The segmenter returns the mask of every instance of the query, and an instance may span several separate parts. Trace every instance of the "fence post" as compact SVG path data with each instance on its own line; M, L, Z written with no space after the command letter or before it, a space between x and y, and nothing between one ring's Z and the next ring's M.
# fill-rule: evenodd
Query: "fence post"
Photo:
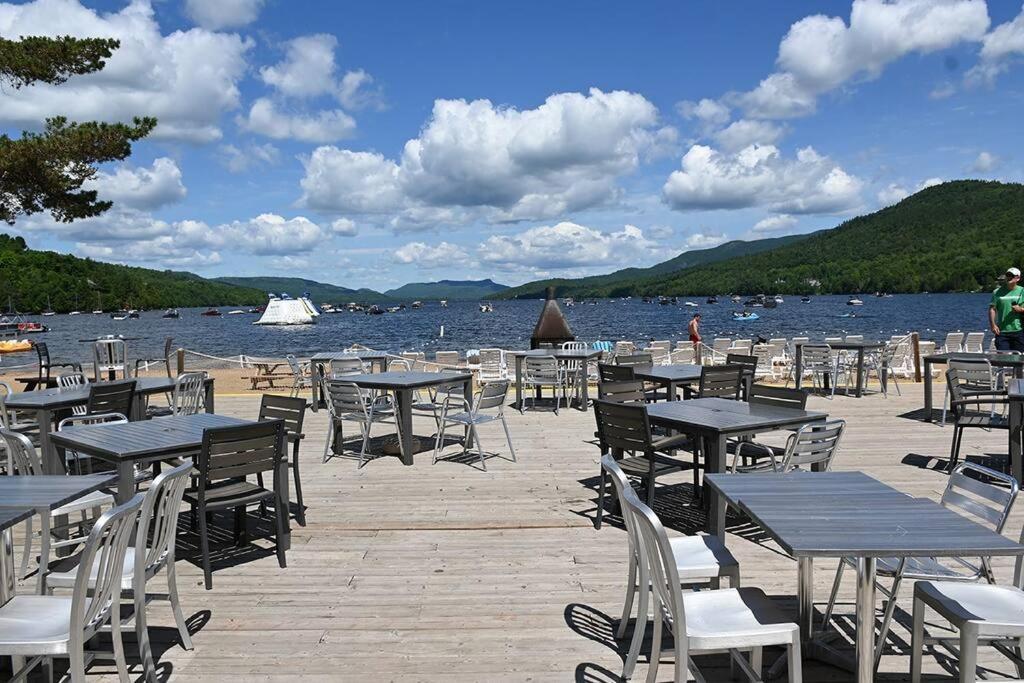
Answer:
M178 348L176 354L176 374L179 376L184 373L185 359L185 350L182 348Z
M920 350L920 340L919 333L915 331L911 333L913 355L914 371L915 382L918 383L922 382L922 376Z

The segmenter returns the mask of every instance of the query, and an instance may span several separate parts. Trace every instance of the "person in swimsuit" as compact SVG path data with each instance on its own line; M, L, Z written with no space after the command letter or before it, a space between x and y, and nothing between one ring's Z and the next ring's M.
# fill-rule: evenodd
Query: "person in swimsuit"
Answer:
M701 317L700 313L695 313L688 325L689 340L693 345L695 359L700 359L700 346L701 338L699 328Z

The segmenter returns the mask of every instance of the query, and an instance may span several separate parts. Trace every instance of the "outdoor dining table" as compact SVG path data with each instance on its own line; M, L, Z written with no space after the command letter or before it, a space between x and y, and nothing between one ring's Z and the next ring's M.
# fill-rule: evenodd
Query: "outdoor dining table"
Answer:
M681 401L672 401L646 404L646 410L651 424L686 434L702 440L706 474L726 472L727 439L754 435L775 430L792 428L823 421L827 418L827 413L718 398L700 398ZM711 528L724 527L726 504L716 491L705 483Z
M12 394L5 398L6 409L35 411L40 433L40 450L44 471L49 474L59 474L64 472L64 465L52 445L51 440L55 423L74 407L87 405L90 385L86 384L71 388L60 388ZM128 418L140 418L144 413L144 401L146 397L156 394L165 394L174 391L175 380L164 377L147 377L136 379L134 415ZM214 380L208 377L205 381L205 410L209 413L214 413Z
M391 392L395 395L397 416L400 438L401 459L404 465L412 466L415 449L412 431L412 414L413 394L418 389L459 384L463 384L463 396L471 401L473 378L472 374L467 372L418 372L388 371L377 373L346 376L340 379L331 381L341 381L355 384L361 388ZM472 446L467 435L467 447ZM336 439L335 443L340 446L340 439Z
M387 371L387 366L390 355L384 351L370 350L361 350L359 351L331 352L318 353L311 357L310 364L310 375L312 379L312 408L314 412L327 406L321 393L321 384L324 378L321 370L324 365L328 366L332 360L358 358L371 366L371 371L375 369L379 372Z
M954 352L931 354L923 357L924 387L924 419L929 422L933 421L933 380L932 373L935 365L947 365L951 359L976 360L987 360L992 367L1012 369L1014 378L1024 378L1024 355L1014 353L1000 352L974 353Z
M885 347L884 343L878 342L844 342L828 342L828 346L834 351L856 351L857 355L857 377L854 395L859 399L863 394L865 375L864 369L866 352L879 351ZM803 371L802 346L807 345L815 346L820 344L809 342L800 342L795 345L795 385L797 389L802 389ZM887 381L887 373L881 373L880 381L884 383ZM835 382L835 377L830 379Z
M589 391L587 377L587 361L601 356L603 352L595 349L534 349L527 351L517 351L507 352L515 358L515 379L516 397L515 404L517 409L523 411L523 362L526 357L554 357L558 363L565 365L574 362L579 366L577 381L582 393L578 396L578 407L586 413L589 400Z
M669 365L645 365L633 366L635 379L656 384L667 389L667 400L672 401L677 400L677 389L681 386L689 386L699 382L702 374L702 366L693 364L673 364Z
M41 535L43 546L41 552L45 562L49 555L48 542L50 531L50 512L82 496L115 484L118 478L109 474L71 476L63 475L30 475L0 476L0 518L7 518L7 527L0 526L4 531L3 547L0 551L0 555L7 555L10 545L7 536L10 526L27 517L23 516L26 510L39 513L41 520ZM37 586L41 595L45 590L45 571L39 571ZM2 560L9 572L12 561L9 555ZM4 574L1 582L8 587L13 585Z
M874 679L875 631L875 571L877 558L1005 556L1024 555L1024 547L931 500L911 497L861 472L796 472L784 474L710 474L705 481L729 504L745 514L775 540L787 554L797 560L799 621L804 655L855 670L857 683L868 683ZM813 634L813 563L816 558L853 558L856 566L856 626L855 657L853 661ZM724 538L725 519L717 518L710 531Z

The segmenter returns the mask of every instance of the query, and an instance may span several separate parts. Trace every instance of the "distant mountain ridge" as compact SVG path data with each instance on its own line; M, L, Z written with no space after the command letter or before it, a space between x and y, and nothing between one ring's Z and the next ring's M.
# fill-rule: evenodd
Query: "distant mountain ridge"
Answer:
M433 282L410 283L384 293L388 296L395 299L404 299L423 300L427 299L472 300L484 298L509 289L506 285L496 283L490 279L482 280L444 280Z
M386 301L390 297L377 291L365 288L351 289L302 278L282 277L239 277L230 276L214 278L216 281L246 287L254 288L265 293L287 293L294 297L300 296L307 291L315 304L325 303L338 304L355 301L360 303Z
M490 297L495 299L532 298L543 298L549 285L555 287L557 296L590 297L612 297L633 295L636 281L656 280L661 276L698 265L712 263L750 254L760 253L805 239L814 233L810 233L749 241L735 240L714 247L683 252L671 259L647 268L629 268L616 271L609 274L573 279L551 279L536 281L510 288Z

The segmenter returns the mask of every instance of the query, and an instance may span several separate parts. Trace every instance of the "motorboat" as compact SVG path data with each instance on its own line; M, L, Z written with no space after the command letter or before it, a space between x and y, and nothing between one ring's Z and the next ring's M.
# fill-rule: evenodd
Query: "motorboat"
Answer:
M81 311L75 310L68 313L69 316L75 316L80 315L83 313Z
M210 317L219 317L223 314L217 309L215 308L210 308L200 314L201 316Z
M489 313L493 312L493 305L489 303L479 303L479 309L481 313Z
M689 301L685 301L683 305L689 307L699 307L699 304L695 302Z
M448 301L445 299L443 299L439 301L441 307L447 308L448 306Z
M742 299L743 298L739 295L733 295L730 300L734 303L740 303Z
M368 315L381 315L385 313L385 310L378 305L374 304L365 309L365 313Z
M851 296L846 303L850 306L863 306L863 301L855 296Z
M400 306L393 306L386 308L387 312L391 313L395 313L400 311L404 307Z
M773 299L777 305L778 304L784 303L784 298L780 295L774 295L776 296Z
M423 305L421 301L413 301L411 304L411 308L421 308Z
M227 315L240 315L245 314L245 311L239 309L235 309L228 312Z
M706 299L706 303L709 304L717 304L718 302L718 297L716 296L711 296Z
M137 319L141 316L139 311L134 309L130 309L128 312L128 318L131 319Z
M180 318L180 312L176 309L167 309L162 316L162 318L171 319L176 319Z
M811 297L809 296L805 296L801 297L801 303L802 303L806 304L811 302Z
M757 313L746 311L742 312L734 312L732 317L734 321L747 321L758 320L759 316Z

